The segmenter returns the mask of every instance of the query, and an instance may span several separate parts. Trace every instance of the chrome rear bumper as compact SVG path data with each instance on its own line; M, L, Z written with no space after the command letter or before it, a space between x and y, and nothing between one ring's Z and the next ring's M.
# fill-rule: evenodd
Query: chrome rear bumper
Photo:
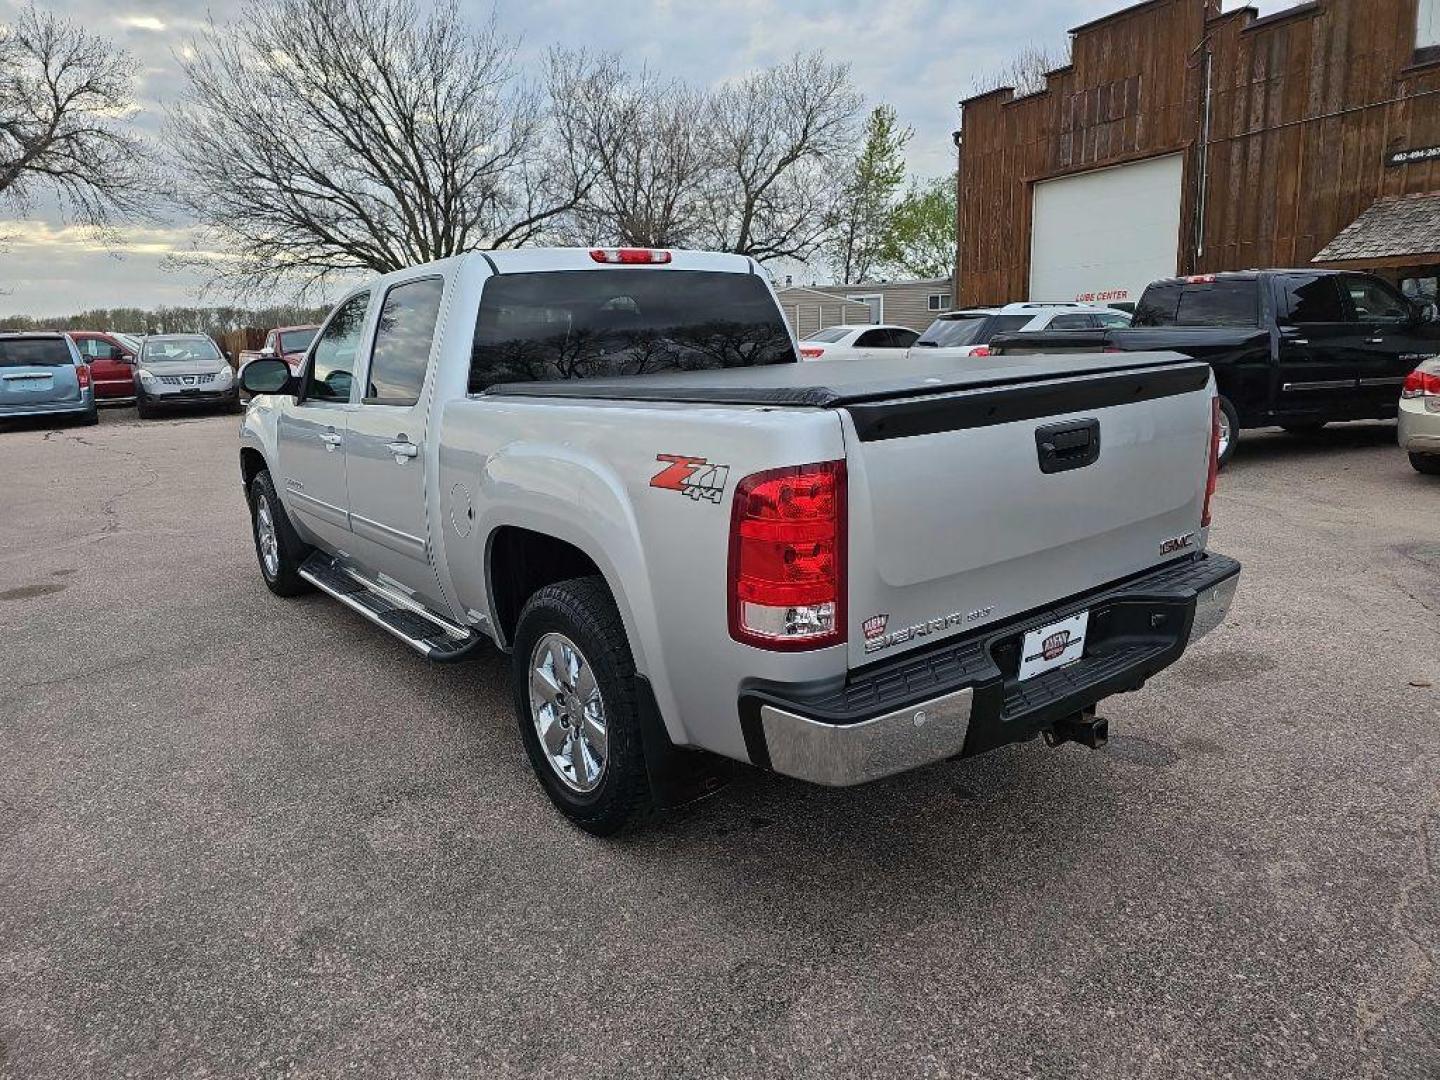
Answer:
M1235 598L1240 564L1222 556L1206 554L1193 559L1183 559L1121 583L891 661L853 672L843 687L818 693L785 686L754 686L740 698L741 722L753 762L783 774L829 786L848 786L868 782L951 757L971 756L1054 729L1112 694L1138 689L1146 680L1178 659L1189 645L1215 630L1225 619ZM1083 610L1091 615L1085 654L1078 661L1022 682L1017 678L1017 642L1030 630Z
M887 776L961 753L966 742L974 692L968 688L910 707L900 709L854 725L825 724L770 705L761 706L760 715L772 768L784 774L831 786L847 786Z

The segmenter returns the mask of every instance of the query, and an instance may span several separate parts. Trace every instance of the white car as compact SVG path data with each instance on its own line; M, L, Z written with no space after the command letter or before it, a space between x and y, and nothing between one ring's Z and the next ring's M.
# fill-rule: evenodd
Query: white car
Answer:
M1132 316L1124 311L1095 305L1078 303L1023 302L996 307L971 308L949 312L939 317L914 343L913 351L933 355L933 350L942 350L944 355L960 357L989 355L988 344L996 334L1072 329L1104 329L1128 327Z
M801 340L799 349L802 360L876 359L903 355L920 336L917 331L902 326L885 324L846 324L829 327L811 334Z
M1417 471L1429 475L1440 475L1440 357L1422 362L1406 379L1399 404L1398 435L1400 446L1408 453L1411 464Z

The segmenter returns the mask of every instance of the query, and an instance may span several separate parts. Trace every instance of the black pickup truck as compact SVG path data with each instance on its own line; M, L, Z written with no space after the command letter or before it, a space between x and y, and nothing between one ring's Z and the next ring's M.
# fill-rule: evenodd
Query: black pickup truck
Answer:
M1404 377L1426 358L1440 355L1440 329L1433 304L1416 304L1380 278L1360 273L1303 269L1254 271L1164 279L1148 286L1137 306L1132 326L1124 329L1037 332L996 336L989 348L994 354L1175 351L1212 364L1221 398L1221 462L1229 459L1238 429L1276 425L1297 432L1314 431L1332 421L1395 418Z

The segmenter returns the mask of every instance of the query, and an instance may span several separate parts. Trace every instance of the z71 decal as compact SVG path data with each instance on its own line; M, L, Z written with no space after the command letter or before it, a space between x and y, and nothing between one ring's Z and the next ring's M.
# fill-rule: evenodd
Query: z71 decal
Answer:
M728 478L729 466L710 463L704 458L670 454L657 454L657 462L667 463L665 467L650 479L650 487L682 492L695 501L706 500L718 505L721 501Z

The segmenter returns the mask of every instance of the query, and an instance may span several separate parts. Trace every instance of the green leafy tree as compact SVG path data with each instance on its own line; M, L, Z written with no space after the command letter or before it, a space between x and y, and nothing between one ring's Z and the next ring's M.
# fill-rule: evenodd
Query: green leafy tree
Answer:
M879 261L899 274L920 278L950 277L954 269L956 249L956 177L952 175L925 182L915 182L889 215L887 232Z
M870 112L863 127L863 144L853 163L836 212L832 239L827 252L832 271L841 284L850 284L868 280L883 260L896 198L906 175L904 149L913 134L912 129L900 126L895 109L888 105L879 105Z

